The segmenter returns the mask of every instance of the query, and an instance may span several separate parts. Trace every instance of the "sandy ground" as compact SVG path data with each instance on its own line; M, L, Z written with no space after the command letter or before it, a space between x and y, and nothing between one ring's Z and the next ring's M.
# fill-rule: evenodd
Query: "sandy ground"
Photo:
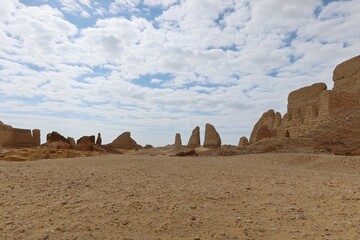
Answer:
M225 157L201 157L181 158L162 156L133 156L124 154L85 158L41 160L30 162L10 162L0 161L0 239L208 239L360 239L360 157L344 157L324 155L284 154L268 154Z

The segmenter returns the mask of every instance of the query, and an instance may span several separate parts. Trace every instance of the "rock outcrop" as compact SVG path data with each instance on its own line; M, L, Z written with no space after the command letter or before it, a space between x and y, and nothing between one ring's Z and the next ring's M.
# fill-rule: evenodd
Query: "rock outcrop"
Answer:
M182 145L181 137L180 133L176 133L175 137L175 141L174 146L177 147L181 147Z
M138 147L138 145L135 140L131 138L131 133L129 132L125 132L120 135L110 144L112 148L129 149L137 149Z
M201 143L200 145L200 130L199 126L198 126L193 129L195 130L193 130L187 145L188 148L195 148L200 147Z
M40 130L36 129L32 130L26 129L13 128L12 126L4 124L0 121L0 147L13 148L32 147L39 146L40 144Z
M96 140L96 145L97 145L101 146L102 144L101 132L100 134L99 132Z
M219 148L221 145L221 140L220 136L216 130L214 126L208 123L206 123L205 128L205 134L204 143L204 147L211 148Z
M327 90L326 84L322 83L317 83L294 91L289 94L287 112L282 118L280 113L275 113L272 109L264 113L254 127L250 139L250 145L269 138L284 139L281 141L289 141L289 137L295 143L300 142L292 138L301 138L314 141L313 147L321 148L325 151L352 154L356 152L360 152L360 129L360 109L360 55L338 65L335 69L333 75L334 86L332 90ZM279 145L283 145L277 141Z

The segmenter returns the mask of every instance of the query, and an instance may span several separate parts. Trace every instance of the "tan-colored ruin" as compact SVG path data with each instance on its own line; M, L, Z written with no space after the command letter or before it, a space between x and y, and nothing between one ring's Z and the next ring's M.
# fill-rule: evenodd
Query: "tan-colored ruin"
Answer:
M35 147L40 145L40 130L38 129L29 130L31 129L25 129L13 128L12 126L4 124L0 121L0 147L13 148L31 147Z

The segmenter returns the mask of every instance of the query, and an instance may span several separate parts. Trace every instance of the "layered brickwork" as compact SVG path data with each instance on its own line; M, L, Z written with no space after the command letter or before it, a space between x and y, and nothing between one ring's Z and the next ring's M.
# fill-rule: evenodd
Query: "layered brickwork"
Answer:
M334 87L333 90L336 91L346 92L352 94L360 94L360 56L357 56L342 63L337 66L334 71L333 74Z

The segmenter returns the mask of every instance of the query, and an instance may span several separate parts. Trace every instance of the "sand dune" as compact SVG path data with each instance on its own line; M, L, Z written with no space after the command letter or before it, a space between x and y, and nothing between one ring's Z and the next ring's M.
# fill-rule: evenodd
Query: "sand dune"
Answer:
M86 158L43 160L27 162L8 162L0 161L0 214L2 218L0 225L0 239L360 239L360 157L344 157L324 155L289 154L266 154L223 157L198 157L180 158L164 156L126 155L109 155Z

